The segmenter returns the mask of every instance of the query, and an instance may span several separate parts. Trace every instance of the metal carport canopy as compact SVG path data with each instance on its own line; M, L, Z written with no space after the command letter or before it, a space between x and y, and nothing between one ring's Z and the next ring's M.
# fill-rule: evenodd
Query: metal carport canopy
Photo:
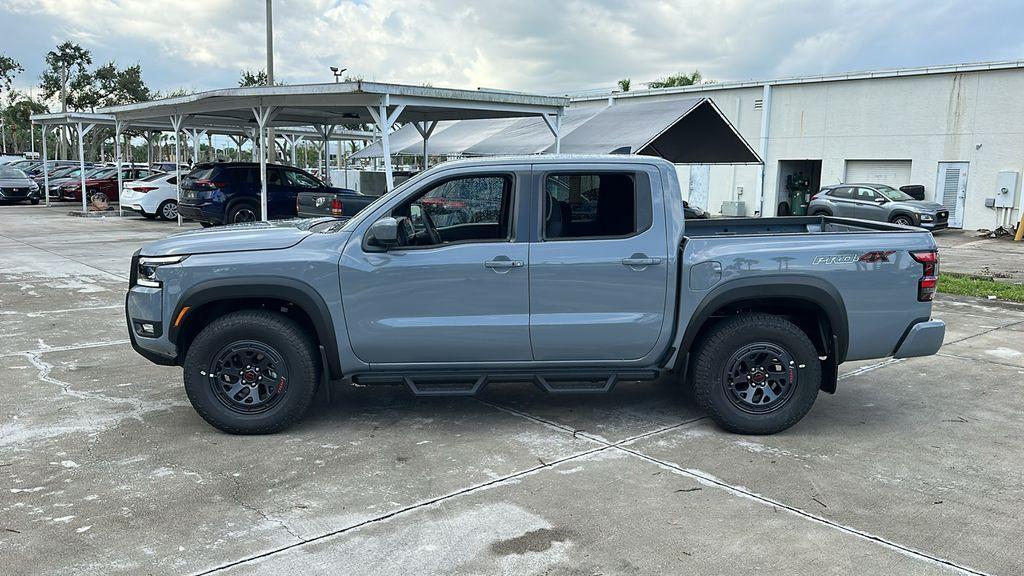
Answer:
M85 182L83 137L97 125L114 126L115 162L118 169L118 192L122 190L120 136L125 129L140 129L146 131L167 131L176 132L191 130L195 139L199 132L253 138L254 126L209 124L197 119L179 123L176 131L173 119L152 118L145 120L128 121L111 114L80 112L34 114L30 118L33 125L38 124L44 127L42 147L45 205L49 207L49 161L47 151L45 130L47 126L61 126L73 128L79 136L78 149L80 166L82 205L83 212L87 211ZM292 153L294 161L294 145L303 139L321 135L317 130L307 127L291 127L277 130L292 146ZM335 130L328 135L340 140L369 141L375 136L371 132L351 130ZM180 164L180 144L177 136L175 142L175 162ZM176 167L176 182L180 182L180 167ZM175 191L180 201L180 184ZM119 213L123 214L123 208L119 203ZM182 220L179 214L178 222L180 226ZM198 151L197 139L194 143Z
M601 154L614 153L656 155L678 164L761 164L760 157L709 98L659 101L616 101L612 105L588 104L567 109L561 123L562 138L560 152L578 154ZM465 155L472 156L550 153L554 151L545 135L547 128L536 117L511 120L469 120L441 124L430 143L429 152L436 155ZM378 141L354 154L353 158L381 158L382 148ZM397 140L411 143L414 133L411 128L404 127L392 136ZM408 154L416 152L408 147L392 149L394 154Z
M562 113L569 102L567 98L495 91L451 89L358 81L341 83L235 88L217 90L147 102L102 108L99 112L113 115L120 121L146 120L156 118L170 118L172 122L200 122L210 127L225 126L257 126L262 150L267 128L311 126L327 134L334 126L374 123L380 132L388 190L393 188L390 143L390 132L395 122L412 122L423 139L424 151L438 121L540 116L553 137L555 151L560 147L560 129ZM266 220L266 177L262 180L261 213ZM266 155L260 154L261 171L265 174Z

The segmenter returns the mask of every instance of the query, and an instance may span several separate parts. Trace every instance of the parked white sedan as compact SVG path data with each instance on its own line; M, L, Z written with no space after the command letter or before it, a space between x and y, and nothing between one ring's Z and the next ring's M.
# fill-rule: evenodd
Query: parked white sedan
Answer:
M158 218L165 220L176 220L178 211L176 177L174 173L159 173L143 179L125 183L120 196L120 201L123 207L134 211L149 219Z

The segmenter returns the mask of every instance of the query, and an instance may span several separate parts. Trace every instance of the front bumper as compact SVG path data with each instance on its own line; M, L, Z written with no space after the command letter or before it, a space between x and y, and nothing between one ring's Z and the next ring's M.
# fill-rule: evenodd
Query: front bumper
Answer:
M911 327L894 353L894 358L905 358L927 356L937 353L943 343L945 330L945 323L939 319L920 322Z
M140 250L132 256L129 286L125 302L125 314L128 331L133 349L145 358L156 364L163 365L178 365L177 347L168 339L163 308L163 289L140 286L135 283ZM148 324L155 327L155 331L149 336L140 333L140 324Z

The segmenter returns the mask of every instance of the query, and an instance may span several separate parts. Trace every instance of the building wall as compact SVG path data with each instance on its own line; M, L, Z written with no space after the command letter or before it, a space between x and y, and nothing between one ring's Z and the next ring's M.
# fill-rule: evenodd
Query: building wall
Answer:
M821 184L842 182L847 160L911 159L911 183L924 185L927 199L935 199L938 162L964 161L969 163L968 187L963 216L964 229L995 228L996 210L984 207L984 200L995 195L997 172L1007 170L1024 173L1024 68L996 70L773 85L770 106L769 139L761 141L762 111L754 105L763 95L763 86L735 87L702 86L680 93L636 96L648 99L674 99L701 96L711 98L754 148L764 156L764 215L774 215L778 204L779 160L822 160ZM722 201L740 199L746 201L748 216L758 211L758 166L712 166L708 210L720 213ZM689 166L678 166L684 192L688 190ZM743 187L742 196L737 196L737 187ZM1018 207L1022 197L1018 189Z

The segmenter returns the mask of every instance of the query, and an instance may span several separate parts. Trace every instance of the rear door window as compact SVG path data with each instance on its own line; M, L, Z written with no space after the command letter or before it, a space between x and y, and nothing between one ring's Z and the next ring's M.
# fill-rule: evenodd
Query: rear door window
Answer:
M613 238L629 236L638 232L637 215L637 197L634 174L603 172L599 173L561 173L551 174L546 177L543 200L544 212L544 238L550 240L581 238Z
M310 176L300 172L292 170L287 170L285 173L286 180L289 185L303 188L314 189L320 188L320 184Z
M840 187L832 190L829 195L835 198L842 199L852 199L852 188L848 187Z

